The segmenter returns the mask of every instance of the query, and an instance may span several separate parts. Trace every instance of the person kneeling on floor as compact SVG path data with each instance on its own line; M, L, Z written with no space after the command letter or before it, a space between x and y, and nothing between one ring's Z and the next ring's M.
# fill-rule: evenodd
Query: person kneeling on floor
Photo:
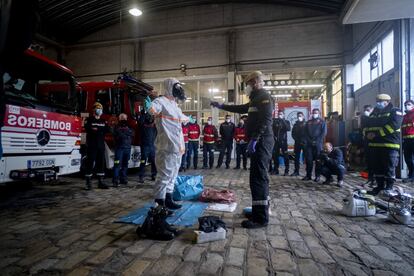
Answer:
M148 96L145 100L145 109L150 114L155 116L155 122L158 133L155 143L156 149L155 161L158 172L155 187L155 202L170 209L180 209L181 205L174 203L172 196L176 180L181 163L181 159L185 149L185 145L182 130L182 122L193 120L183 114L177 103L179 101L183 102L186 99L184 90L178 80L173 78L169 78L164 81L165 91L163 96L158 97L152 102Z
M337 148L333 148L333 146L330 142L326 142L323 147L323 152L322 152L318 161L318 169L320 174L324 176L327 180L322 184L330 184L332 181L332 175L337 175L337 186L340 187L343 185L343 180L345 172L345 167L344 163L343 154L341 150Z

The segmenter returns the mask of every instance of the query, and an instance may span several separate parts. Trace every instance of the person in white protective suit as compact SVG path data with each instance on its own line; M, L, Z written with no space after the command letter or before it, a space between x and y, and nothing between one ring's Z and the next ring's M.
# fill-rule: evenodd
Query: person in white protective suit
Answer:
M164 81L165 92L163 96L158 97L153 102L148 96L145 100L144 107L151 115L154 115L158 134L155 141L156 151L155 161L158 173L155 185L155 202L170 209L178 209L182 206L173 201L172 195L175 183L181 163L181 158L185 151L185 145L182 130L182 123L187 122L192 120L191 116L189 117L185 116L177 104L177 100L184 101L185 95L184 90L178 80L174 78L169 78Z

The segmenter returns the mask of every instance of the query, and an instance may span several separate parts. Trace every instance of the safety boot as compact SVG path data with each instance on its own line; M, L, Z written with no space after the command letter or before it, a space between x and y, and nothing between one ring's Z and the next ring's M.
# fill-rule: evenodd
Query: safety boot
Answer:
M182 205L178 204L173 201L172 193L167 193L166 196L165 202L165 206L170 209L179 209L183 206Z
M377 179L377 187L373 188L373 190L367 192L367 194L375 196L379 194L379 192L383 190L384 188L384 182L382 181L378 181Z
M98 188L101 189L106 189L110 188L103 182L103 177L99 177L98 180Z
M91 182L91 178L92 177L89 176L85 177L85 182L86 186L85 189L88 190L92 190Z
M112 183L114 188L115 188L119 187L119 181L114 179Z

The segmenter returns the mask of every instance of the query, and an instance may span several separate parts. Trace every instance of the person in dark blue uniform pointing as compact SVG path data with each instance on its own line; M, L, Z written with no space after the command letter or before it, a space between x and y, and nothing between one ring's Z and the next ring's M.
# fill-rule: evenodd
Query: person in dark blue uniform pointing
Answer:
M211 106L231 112L240 113L248 113L248 118L246 130L249 140L247 151L251 158L250 181L250 186L252 197L252 217L242 222L243 228L257 228L267 226L269 219L269 182L268 169L270 160L272 156L272 151L274 144L272 125L272 115L274 107L273 101L269 93L263 89L263 76L260 71L256 71L249 74L245 80L246 86L245 91L251 102L241 105L227 105L216 102L211 102Z

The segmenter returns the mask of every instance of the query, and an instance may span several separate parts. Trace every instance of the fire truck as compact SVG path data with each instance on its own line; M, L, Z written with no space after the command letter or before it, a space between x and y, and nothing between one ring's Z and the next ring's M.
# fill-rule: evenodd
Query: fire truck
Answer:
M6 68L3 77L5 97L5 112L2 116L4 124L1 130L1 141L3 148L3 153L0 164L0 183L25 179L45 181L56 179L60 175L75 173L80 170L81 156L80 152L81 124L78 107L78 99L76 91L76 83L71 70L29 49Z
M79 82L80 106L82 119L84 124L86 118L92 114L94 102L100 102L103 106L103 113L102 118L107 121L110 127L114 127L118 121L117 117L120 113L124 113L128 115L128 126L132 128L134 132L134 137L131 150L131 156L129 164L129 168L136 168L140 166L140 132L137 120L141 114L141 108L143 99L148 95L154 97L153 87L139 80L124 74L114 81L109 80L105 81L93 81ZM107 169L112 169L114 162L114 140L112 134L110 133L105 136L105 164ZM81 141L82 147L82 152L85 159L84 149L86 141L86 134L83 128Z

